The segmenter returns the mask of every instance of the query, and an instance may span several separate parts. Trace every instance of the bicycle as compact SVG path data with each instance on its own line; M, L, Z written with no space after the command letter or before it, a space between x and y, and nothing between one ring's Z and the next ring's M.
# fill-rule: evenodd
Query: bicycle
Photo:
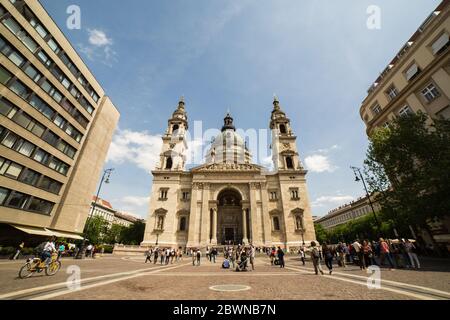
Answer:
M34 273L41 273L43 270L47 276L53 276L59 271L61 267L61 263L58 259L58 254L52 252L51 261L48 265L43 261L39 258L29 258L26 262L21 268L19 272L19 278L23 279L31 277Z

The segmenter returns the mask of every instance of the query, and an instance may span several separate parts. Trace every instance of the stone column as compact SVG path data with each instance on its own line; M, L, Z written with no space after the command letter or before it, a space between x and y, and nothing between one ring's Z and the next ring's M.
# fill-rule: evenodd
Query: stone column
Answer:
M200 242L200 246L205 247L209 244L210 241L209 236L209 227L211 224L210 218L209 201L210 184L206 183L202 183L203 189L202 201L201 218L201 223Z
M211 243L214 245L217 245L217 226L218 210L217 208L213 208L213 215L212 232L212 239Z
M247 218L246 220L247 212L247 208L243 208L242 210L243 226L243 241L244 243L248 243L247 230Z

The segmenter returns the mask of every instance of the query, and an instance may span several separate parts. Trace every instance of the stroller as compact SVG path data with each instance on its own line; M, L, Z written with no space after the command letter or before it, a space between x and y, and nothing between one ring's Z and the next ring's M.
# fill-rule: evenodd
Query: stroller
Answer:
M247 269L248 261L248 257L244 256L246 257L242 257L240 262L237 263L236 268L236 272L244 271L248 271Z
M279 264L280 266L280 261L278 256L276 255L274 259L274 265L278 266Z

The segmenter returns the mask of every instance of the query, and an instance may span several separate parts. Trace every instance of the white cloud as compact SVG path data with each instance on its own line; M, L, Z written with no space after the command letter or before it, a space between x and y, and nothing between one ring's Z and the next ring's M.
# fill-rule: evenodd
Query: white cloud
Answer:
M121 201L122 203L127 205L139 207L145 206L147 205L149 201L149 197L130 196L126 196L121 199Z
M108 38L105 32L97 29L88 29L89 37L89 43L95 46L100 47L112 45L113 42L112 39Z
M354 196L337 195L339 196L321 196L311 203L312 207L316 207L335 206L342 205L346 203L350 202L354 200Z
M79 44L78 45L80 52L86 55L89 60L95 61L99 61L107 66L112 67L113 63L117 62L117 52L113 48L113 40L107 36L105 32L97 29L87 29L88 35L88 39L89 45Z
M337 168L336 166L332 165L330 161L327 156L326 156L318 154L310 156L309 156L305 158L305 160L306 168L311 171L314 172L320 173L325 172L332 172L336 170Z
M135 165L140 168L145 170L148 172L154 169L156 164L159 162L159 155L161 151L162 144L161 135L152 135L145 131L141 132L138 132L130 130L121 130L120 128L113 138L108 154L107 161L120 164L127 162Z

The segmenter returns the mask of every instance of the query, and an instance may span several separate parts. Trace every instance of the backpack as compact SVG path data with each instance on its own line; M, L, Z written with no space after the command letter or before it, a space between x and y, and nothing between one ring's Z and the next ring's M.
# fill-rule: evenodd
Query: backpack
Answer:
M34 250L37 255L41 255L43 252L47 242L43 242L37 246Z
M320 257L318 249L315 248L312 250L312 254L314 258L319 259Z

